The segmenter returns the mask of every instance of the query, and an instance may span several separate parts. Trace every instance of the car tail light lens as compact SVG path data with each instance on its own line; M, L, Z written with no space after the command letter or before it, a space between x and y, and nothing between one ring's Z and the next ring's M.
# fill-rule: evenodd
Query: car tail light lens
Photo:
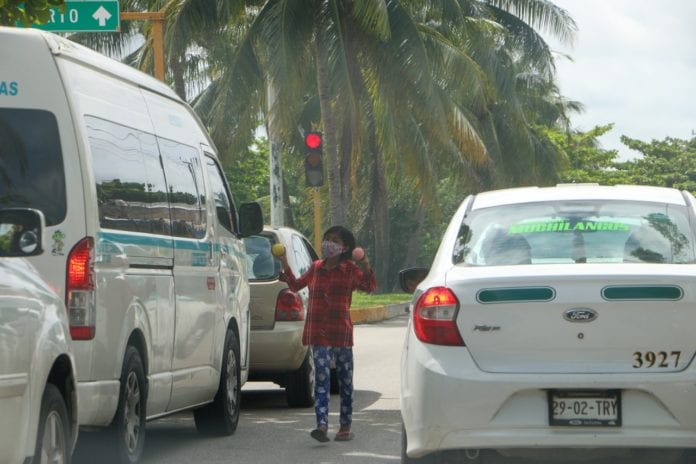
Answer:
M71 338L75 340L92 340L95 335L96 313L94 263L94 240L90 237L85 237L75 245L68 255L67 264L66 293L66 305L68 310Z
M304 309L302 301L298 294L288 289L284 289L279 292L276 303L275 321L300 321L304 320Z
M459 303L455 295L448 287L435 287L427 290L417 300L413 313L414 330L418 339L425 343L440 345L459 346L465 345L456 324L456 319L459 307Z

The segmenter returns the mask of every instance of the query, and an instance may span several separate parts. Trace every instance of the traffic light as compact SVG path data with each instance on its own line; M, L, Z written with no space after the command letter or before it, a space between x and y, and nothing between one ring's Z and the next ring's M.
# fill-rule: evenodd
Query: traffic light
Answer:
M304 138L306 153L304 163L305 168L306 186L315 187L321 187L324 183L324 178L322 158L322 135L318 132L308 132Z

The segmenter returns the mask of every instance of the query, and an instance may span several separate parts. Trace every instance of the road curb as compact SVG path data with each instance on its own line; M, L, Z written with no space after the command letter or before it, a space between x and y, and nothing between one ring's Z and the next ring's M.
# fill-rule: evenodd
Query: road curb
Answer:
M351 317L353 324L361 324L381 321L386 319L390 319L396 317L406 314L406 309L408 305L408 302L394 304L384 305L366 308L351 308Z

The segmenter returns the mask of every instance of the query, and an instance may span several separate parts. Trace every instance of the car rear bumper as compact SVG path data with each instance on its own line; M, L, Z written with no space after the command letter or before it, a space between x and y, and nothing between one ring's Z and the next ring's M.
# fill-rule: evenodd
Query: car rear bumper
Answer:
M287 372L296 370L301 366L308 348L302 344L302 337L304 322L299 322L276 322L274 329L270 330L252 330L250 337L250 370L252 375L256 372Z
M410 338L402 364L401 411L408 439L407 453L415 458L439 450L475 448L490 448L619 447L666 447L685 448L696 447L696 370L692 367L680 373L654 374L610 374L598 375L576 374L493 374L480 371L465 348L425 345ZM622 426L617 427L573 427L549 425L548 389L575 390L621 389Z

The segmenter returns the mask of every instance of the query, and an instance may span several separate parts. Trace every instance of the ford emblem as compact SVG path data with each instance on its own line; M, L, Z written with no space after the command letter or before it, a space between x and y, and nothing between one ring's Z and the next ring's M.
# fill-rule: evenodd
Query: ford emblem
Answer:
M588 308L573 308L566 310L563 314L564 319L570 322L590 322L595 320L598 316L597 312L592 309Z

